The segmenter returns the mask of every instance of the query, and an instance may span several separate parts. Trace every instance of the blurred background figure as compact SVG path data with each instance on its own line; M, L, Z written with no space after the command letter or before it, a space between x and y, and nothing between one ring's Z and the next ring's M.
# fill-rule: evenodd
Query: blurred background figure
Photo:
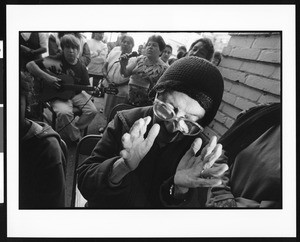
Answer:
M80 43L80 47L79 51L78 56L80 62L87 67L91 61L91 55L89 47L87 43L87 41L84 35L78 32L57 32L59 33L54 33L50 34L48 46L49 46L49 55L57 55L62 53L62 49L60 45L61 38L65 35L67 34L71 34L75 36L79 41Z
M30 32L22 32L19 37L20 51L21 70L25 71L26 69L26 64L31 61L37 59L39 59L48 55L48 36L46 33Z
M138 48L138 54L140 55L144 54L143 53L144 46L143 45L139 45Z
M93 32L91 37L92 38L87 41L87 44L90 50L91 56L91 61L88 66L88 69L89 77L92 77L93 81L92 82L92 86L98 86L99 81L103 76L102 69L108 53L108 49L107 44L106 44L102 41L104 37L104 32Z
M177 59L179 59L185 56L187 52L187 50L185 46L180 46L177 51Z
M120 72L121 65L119 59L121 55L131 53L134 46L134 40L131 36L127 35L123 35L121 39L121 48L115 47L108 55L105 63L103 69L103 74L106 80L106 84L113 83L116 88L117 86L118 92L116 95L109 94L105 94L104 99L104 114L107 119L112 108L116 105L120 103L127 103L129 77L123 77ZM129 64L135 61L136 58L129 58Z
M119 47L121 44L121 40L123 36L127 34L127 32L121 32L118 36L116 41L114 42L107 42L108 49L108 53L110 53L110 51L116 47Z
M160 59L167 64L168 64L168 61L170 57L172 54L172 46L168 44L167 44L164 50L163 51L161 56Z
M200 38L192 43L189 50L187 54L187 56L197 56L205 59L209 61L211 61L212 57L214 53L214 47L212 41L208 38Z
M215 51L213 56L212 63L217 66L219 65L222 59L222 56L220 52L219 51Z
M136 106L143 106L152 105L152 99L148 95L149 91L156 83L160 77L169 66L159 58L166 45L164 39L159 35L153 35L148 38L146 45L146 54L138 57L135 62L128 64L128 58L121 56L121 74L126 77L130 77L129 86L129 93L128 100L129 104Z

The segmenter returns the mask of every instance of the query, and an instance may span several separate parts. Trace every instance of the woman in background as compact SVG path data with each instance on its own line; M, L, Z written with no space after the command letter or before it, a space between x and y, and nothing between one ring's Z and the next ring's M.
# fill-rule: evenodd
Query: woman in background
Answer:
M212 58L214 53L214 47L212 41L208 38L201 38L192 43L192 44L187 54L187 56L197 56L205 59L209 61L211 61Z
M120 56L122 55L131 53L134 46L134 39L128 35L124 35L121 39L121 50L119 47L115 47L108 55L103 67L103 75L108 83L113 83L116 88L118 89L118 93L115 95L106 93L104 97L104 114L107 119L111 110L114 106L118 104L127 102L128 92L128 87L129 77L125 77L121 75L120 70L121 66L119 60ZM129 63L133 62L137 58L130 58Z
M160 35L153 35L148 38L146 45L146 49L145 54L138 57L135 62L128 64L128 59L127 55L123 55L120 62L121 66L120 73L126 77L130 77L129 86L129 92L128 101L131 105L138 106L143 106L152 105L152 100L148 96L149 90L156 84L158 80L167 68L169 66L161 60L160 56L162 52L166 46L165 42Z

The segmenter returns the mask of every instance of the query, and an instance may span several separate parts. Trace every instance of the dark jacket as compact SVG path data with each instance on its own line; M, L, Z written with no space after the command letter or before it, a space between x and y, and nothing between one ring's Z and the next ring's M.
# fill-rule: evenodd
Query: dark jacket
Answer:
M29 133L22 138L20 142L19 175L19 194L20 208L58 208L65 207L65 178L64 167L66 162L65 157L61 148L61 141L60 137L50 126L43 123L37 123L33 122Z
M221 143L225 152L216 163L227 163L230 168L223 177L223 182L222 186L209 189L207 204L208 207L250 207L254 208L263 207L281 207L281 191L280 137L281 117L281 103L271 103L273 104L262 105L252 108L247 111L240 114L236 121L228 131L220 138L219 143ZM254 152L250 153L245 152L241 156L241 152L252 147ZM258 141L264 138L260 144Z
M110 122L102 138L96 146L90 157L85 160L83 164L78 167L78 187L83 196L88 200L88 207L109 208L161 208L177 206L198 207L203 203L202 198L195 189L190 189L185 201L177 201L170 197L169 192L170 185L173 181L173 177L175 173L178 163L185 153L190 147L195 138L186 136L182 140L168 144L164 146L160 146L156 140L150 150L136 169L125 176L119 186L113 187L108 183L108 177L112 169L114 162L120 158L119 153L122 149L121 137L126 132L128 132L136 120L148 116L153 117L152 105L151 107L136 108L119 112L117 114L112 122ZM146 135L154 123L150 123Z

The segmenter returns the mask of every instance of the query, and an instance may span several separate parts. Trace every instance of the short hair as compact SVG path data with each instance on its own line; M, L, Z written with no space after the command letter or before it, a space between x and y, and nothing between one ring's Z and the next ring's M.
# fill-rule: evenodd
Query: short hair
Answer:
M166 45L164 39L163 40L162 36L158 35L153 35L149 37L146 44L147 45L149 41L157 42L159 46L160 51L163 51L165 49Z
M176 59L179 59L186 56L187 52L184 52L180 51L181 52L178 52L176 57L178 58Z
M205 59L209 61L211 60L214 53L214 47L212 41L208 38L201 38L197 40L192 43L189 50L190 51L194 46L195 45L199 42L202 42L204 46L204 47L207 51L208 52L206 57Z
M127 34L125 34L121 36L120 39L121 43L125 40L123 39L127 39L125 38L129 39L129 40L132 44L134 47L134 41L133 37Z
M219 51L215 51L213 56L217 58L221 58L221 53Z
M187 50L185 46L180 46L177 51L177 52L181 50L184 50L182 51L187 52Z
M98 33L99 34L103 34L101 40L104 38L104 32L92 32L92 34L91 38L94 39L96 33L97 34Z
M176 58L171 58L168 60L168 64L171 65L178 59Z
M167 44L165 46L165 50L168 46L171 50L171 53L173 49L171 45Z
M63 36L62 36L60 44L62 49L64 49L66 47L72 47L78 49L76 50L80 50L80 43L79 39L72 34L67 34Z

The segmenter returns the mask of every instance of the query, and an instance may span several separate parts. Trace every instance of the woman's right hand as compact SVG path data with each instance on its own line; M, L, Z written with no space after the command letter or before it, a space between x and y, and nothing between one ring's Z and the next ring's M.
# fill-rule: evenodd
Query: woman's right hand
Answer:
M158 124L154 124L151 128L146 138L143 137L147 129L147 127L151 120L151 116L147 116L136 121L130 129L129 133L125 133L122 137L123 150L119 153L124 160L129 169L132 171L136 169L141 161L149 151L152 146L155 139L159 133L160 127Z

